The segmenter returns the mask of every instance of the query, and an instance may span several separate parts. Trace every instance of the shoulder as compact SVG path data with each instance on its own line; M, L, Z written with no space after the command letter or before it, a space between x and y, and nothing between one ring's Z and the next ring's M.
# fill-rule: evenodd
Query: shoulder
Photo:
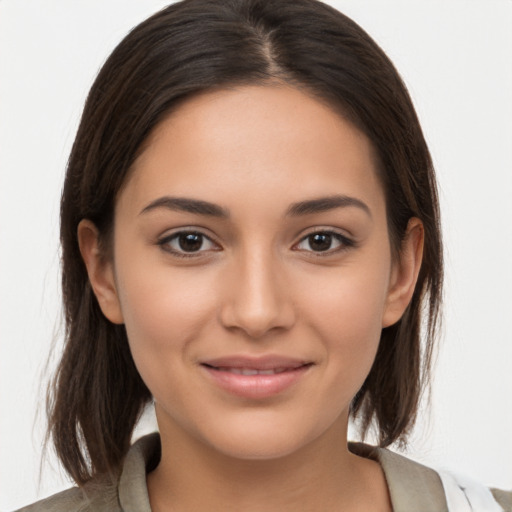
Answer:
M512 512L512 491L506 491L498 489L491 488L490 490L492 493L494 498L506 512Z
M414 510L445 512L449 510L444 491L443 484L439 475L436 471L415 461L386 449L368 446L361 443L356 443L353 450L356 454L372 458L380 464L386 479L394 512L407 512Z
M82 488L75 487L59 493L20 509L15 512L121 512L127 508L141 512L151 512L146 484L146 475L158 462L160 455L160 439L157 433L145 436L132 445L126 456L118 476L99 478L89 481Z
M450 511L463 512L467 511L484 510L488 512L512 512L512 491L506 491L490 488L462 476L442 471L437 471L401 455L386 449L372 447L361 443L350 443L351 451L361 456L372 458L380 463L387 482L394 512L416 510L442 512Z
M122 511L118 504L116 486L103 483L90 483L82 488L74 487L56 494L20 509L16 512L108 512Z

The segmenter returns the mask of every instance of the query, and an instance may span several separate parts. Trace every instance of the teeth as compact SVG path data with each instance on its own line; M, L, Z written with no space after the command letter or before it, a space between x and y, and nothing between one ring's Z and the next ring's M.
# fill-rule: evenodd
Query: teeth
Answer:
M237 368L225 367L221 367L217 370L221 371L248 376L259 375L272 375L283 372L287 370L287 368L279 368L263 370L259 370L250 368Z
M240 373L243 375L252 376L252 375L256 375L258 374L258 370L250 369L240 369Z

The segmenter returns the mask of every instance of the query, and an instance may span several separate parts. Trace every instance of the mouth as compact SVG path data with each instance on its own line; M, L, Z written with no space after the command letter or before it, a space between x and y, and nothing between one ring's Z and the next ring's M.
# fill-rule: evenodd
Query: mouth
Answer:
M248 376L259 375L273 375L289 371L293 371L299 368L287 368L285 367L281 368L267 369L263 370L252 368L246 368L224 367L217 367L206 365L213 370L224 372L227 372L235 374Z
M258 358L238 357L229 357L205 361L200 364L213 384L225 392L243 398L257 400L268 398L281 394L297 385L315 363L312 362L277 356L267 356Z

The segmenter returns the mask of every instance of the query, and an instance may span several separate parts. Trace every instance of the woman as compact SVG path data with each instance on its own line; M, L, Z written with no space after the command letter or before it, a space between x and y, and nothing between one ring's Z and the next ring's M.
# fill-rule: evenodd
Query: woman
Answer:
M281 510L445 510L457 497L435 472L383 450L394 441L404 442L415 418L419 396L427 377L441 293L442 263L437 197L431 160L410 100L393 66L372 40L350 20L320 2L188 1L171 6L140 25L118 46L100 73L90 93L69 162L61 208L66 346L49 402L51 435L63 465L80 487L33 506L35 510L214 510L218 509ZM129 449L132 430L143 409L153 398L161 436L148 437ZM348 416L359 418L363 432L376 425L381 449L346 444ZM478 495L489 507L510 506L510 494L484 489ZM420 329L422 311L427 311L427 341L421 354Z

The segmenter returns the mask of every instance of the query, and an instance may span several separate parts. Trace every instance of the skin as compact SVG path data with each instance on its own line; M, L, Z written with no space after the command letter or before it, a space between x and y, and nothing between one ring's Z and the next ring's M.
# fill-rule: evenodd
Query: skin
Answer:
M153 395L162 442L162 461L147 478L152 510L266 510L391 510L387 487L378 463L350 454L346 444L349 404L371 368L378 346L381 329L398 321L412 296L421 261L423 233L420 220L411 219L398 261L391 257L384 193L376 172L372 148L367 138L332 109L293 87L281 85L248 86L205 93L186 102L154 130L118 198L115 211L113 260L105 261L98 248L97 229L85 219L78 228L80 246L96 296L107 319L125 324L135 365ZM219 388L202 365L205 360L232 355L257 356L269 354L297 358L311 364L299 379L283 391L265 398L246 398ZM154 203L164 197L190 198L211 202L229 212L228 218L181 211ZM300 215L286 215L291 204L335 195L347 196L360 202ZM176 234L185 231L199 233L197 249L185 257ZM311 235L321 231L322 251Z

